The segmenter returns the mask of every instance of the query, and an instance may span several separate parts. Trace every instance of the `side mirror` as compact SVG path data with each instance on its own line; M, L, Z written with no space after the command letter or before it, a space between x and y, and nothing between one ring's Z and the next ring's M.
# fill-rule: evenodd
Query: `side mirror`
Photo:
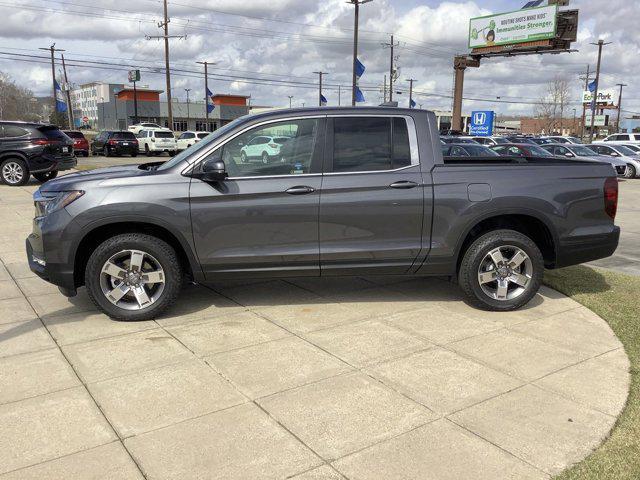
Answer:
M565 152L565 157L571 158L575 156L572 153L568 152L566 154Z
M222 160L212 159L203 164L201 172L202 172L201 178L207 182L220 182L225 180L228 176L225 164Z
M620 157L621 155L619 153L615 152L614 151L611 155L611 156L616 157Z

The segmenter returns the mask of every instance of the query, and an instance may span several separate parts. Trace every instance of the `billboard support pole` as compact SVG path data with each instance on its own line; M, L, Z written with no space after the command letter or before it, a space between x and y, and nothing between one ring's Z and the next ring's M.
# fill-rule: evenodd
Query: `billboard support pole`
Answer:
M463 131L462 112L462 105L464 85L464 74L467 67L479 68L480 62L479 58L470 58L467 56L456 56L454 59L454 93L451 130Z
M581 140L584 140L585 131L586 113L586 105L584 102L584 98L583 100L583 104L581 124ZM587 69L585 77L585 84L584 91L587 91L590 77L590 65L587 65Z

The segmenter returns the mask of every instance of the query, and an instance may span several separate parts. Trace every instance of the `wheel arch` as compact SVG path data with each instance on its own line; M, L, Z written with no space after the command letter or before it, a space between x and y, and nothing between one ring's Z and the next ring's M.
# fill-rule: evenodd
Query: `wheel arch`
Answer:
M557 251L557 240L552 229L546 221L535 215L530 213L507 213L505 214L496 214L488 216L478 220L468 227L461 239L457 249L456 272L458 272L465 252L474 241L481 236L491 231L503 229L508 229L516 231L527 236L537 245L541 252L545 263L545 267L551 268L555 267Z
M164 225L147 221L135 220L126 220L103 223L94 225L82 238L78 243L73 256L74 262L74 282L77 287L84 284L84 272L90 255L97 246L108 238L125 233L142 233L151 235L165 241L175 250L184 272L191 278L197 281L202 280L203 276L197 259L191 247L183 236Z

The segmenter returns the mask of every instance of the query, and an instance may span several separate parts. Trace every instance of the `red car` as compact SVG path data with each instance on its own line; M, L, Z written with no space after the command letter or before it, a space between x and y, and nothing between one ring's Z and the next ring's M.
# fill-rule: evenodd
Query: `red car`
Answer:
M84 136L82 132L78 131L64 131L65 134L73 140L74 144L73 146L76 156L79 156L81 154L85 157L89 157L89 144L87 140Z

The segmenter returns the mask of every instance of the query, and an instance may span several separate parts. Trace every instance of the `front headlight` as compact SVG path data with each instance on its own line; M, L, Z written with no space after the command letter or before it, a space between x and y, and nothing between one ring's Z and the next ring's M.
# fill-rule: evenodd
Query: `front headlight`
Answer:
M73 191L66 191L57 193L55 196L47 197L40 197L36 202L36 208L37 216L45 216L58 210L64 208L85 194L85 192L81 190L75 190Z

